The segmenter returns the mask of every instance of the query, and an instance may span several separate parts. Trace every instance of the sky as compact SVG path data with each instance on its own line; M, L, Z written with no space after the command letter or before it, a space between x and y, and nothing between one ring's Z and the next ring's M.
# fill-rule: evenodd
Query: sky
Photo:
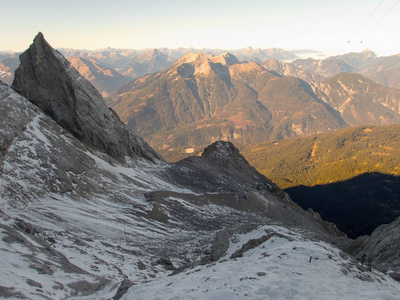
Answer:
M1 11L0 51L22 51L29 47L35 35L40 31L51 45L56 48L92 49L113 48L128 48L132 49L193 47L198 49L207 48L216 48L230 50L244 48L249 46L255 48L312 49L335 55L351 52L360 52L368 47L379 56L386 56L400 53L400 0L251 0L201 0L196 1L186 0L121 0L103 1L81 0L58 1L50 0L0 0Z

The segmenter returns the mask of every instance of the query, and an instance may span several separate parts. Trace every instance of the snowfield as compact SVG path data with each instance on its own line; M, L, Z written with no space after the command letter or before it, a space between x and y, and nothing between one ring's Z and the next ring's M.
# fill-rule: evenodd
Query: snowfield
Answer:
M199 266L176 275L167 277L151 282L131 287L129 291L122 299L158 299L162 300L197 299L221 300L244 299L360 299L399 299L400 293L400 285L388 276L375 271L370 272L344 253L328 244L318 241L304 239L301 233L292 231L280 226L263 226L248 234L234 236L231 240L227 254L218 261L208 265ZM232 254L250 240L255 240L264 236L271 237L256 247L245 252L242 257L230 258Z

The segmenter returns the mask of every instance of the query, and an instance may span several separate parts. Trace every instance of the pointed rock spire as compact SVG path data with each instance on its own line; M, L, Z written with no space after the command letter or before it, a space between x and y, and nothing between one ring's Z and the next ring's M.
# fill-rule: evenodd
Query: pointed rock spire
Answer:
M28 49L20 55L20 66L16 71L12 88L24 96L50 116L60 125L66 129L83 142L104 152L121 161L127 156L134 158L142 157L154 161L163 160L157 153L140 138L133 134L120 120L116 113L107 107L98 91L72 67L68 61L48 44L43 35L40 31Z

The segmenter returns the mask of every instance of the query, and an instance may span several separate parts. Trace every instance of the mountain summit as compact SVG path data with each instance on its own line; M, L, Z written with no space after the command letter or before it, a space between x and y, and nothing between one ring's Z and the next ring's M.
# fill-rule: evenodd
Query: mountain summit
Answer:
M142 140L126 128L114 111L110 110L105 104L103 99L94 86L81 76L60 53L52 48L45 39L41 32L34 39L33 44L20 57L21 64L15 73L15 77L12 88L28 99L53 118L56 122L69 131L76 137L85 143L102 151L119 160L123 161L125 156L136 158L140 157L155 161L164 160Z
M211 60L215 63L219 63L226 66L230 66L232 65L239 64L240 63L238 59L232 54L228 52L225 52L220 55L212 57Z
M180 76L184 78L188 78L194 76L199 76L204 77L208 76L212 74L216 74L216 71L214 67L214 63L203 53L189 53L177 61L170 70L169 72L176 72Z

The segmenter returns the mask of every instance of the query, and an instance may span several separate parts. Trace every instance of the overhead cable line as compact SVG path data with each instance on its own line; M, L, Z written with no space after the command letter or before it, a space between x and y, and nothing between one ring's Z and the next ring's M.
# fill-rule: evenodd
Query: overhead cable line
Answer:
M353 39L369 20L372 16L378 9L382 4L383 4L384 0L380 0L382 1L375 7L364 21L359 27L353 35L348 40L348 42L352 41Z
M360 31L375 13L383 3L384 1L385 0L381 0L374 8L363 22L353 34L347 41L346 44L342 47L337 56L341 55L342 52L346 46L346 45L350 43L353 39ZM347 54L337 66L334 72L335 73L344 64L352 52L356 49L357 45L355 45L353 49L348 52ZM332 59L326 68L327 69L332 64L335 59L333 57ZM379 21L380 24L381 20L383 20L394 7L392 7L389 11L389 12L385 14L383 18ZM397 4L400 0L396 3L397 6ZM375 29L376 25L373 29ZM369 31L372 32L372 31L373 30Z
M364 37L363 39L364 39L369 36L372 32L373 31L379 26L379 25L389 14L400 2L400 0L397 0L394 4L383 16L375 25Z

